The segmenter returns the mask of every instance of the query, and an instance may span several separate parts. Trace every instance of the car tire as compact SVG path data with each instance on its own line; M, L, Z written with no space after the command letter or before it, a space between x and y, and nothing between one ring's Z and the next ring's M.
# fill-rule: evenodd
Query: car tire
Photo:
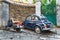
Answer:
M42 32L41 30L42 29L38 27L40 26L36 26L35 28L35 32L38 33L38 34Z

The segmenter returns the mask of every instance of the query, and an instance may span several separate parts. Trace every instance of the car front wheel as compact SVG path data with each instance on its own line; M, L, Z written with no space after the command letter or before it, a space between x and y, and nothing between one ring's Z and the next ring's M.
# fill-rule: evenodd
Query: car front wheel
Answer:
M40 26L36 26L35 28L35 32L39 34L40 33L42 32L40 28L38 27Z

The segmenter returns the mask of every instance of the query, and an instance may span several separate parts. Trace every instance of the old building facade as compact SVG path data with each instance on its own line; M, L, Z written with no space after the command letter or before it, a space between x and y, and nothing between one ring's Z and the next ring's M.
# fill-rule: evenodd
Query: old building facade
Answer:
M33 4L29 4L31 5L27 4L20 3L16 3L9 1L0 1L0 26L6 26L8 21L9 17L14 18L15 21L16 19L23 22L25 20L26 16L30 15L35 13L35 5Z

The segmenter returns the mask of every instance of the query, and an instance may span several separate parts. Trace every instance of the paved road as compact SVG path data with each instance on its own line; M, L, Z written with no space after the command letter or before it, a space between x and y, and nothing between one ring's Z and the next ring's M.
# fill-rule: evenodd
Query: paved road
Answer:
M19 32L12 31L0 30L0 40L60 40L60 34L56 34L52 32L46 31L45 31L40 34L35 33L35 32L30 30L22 29L22 32L21 33Z

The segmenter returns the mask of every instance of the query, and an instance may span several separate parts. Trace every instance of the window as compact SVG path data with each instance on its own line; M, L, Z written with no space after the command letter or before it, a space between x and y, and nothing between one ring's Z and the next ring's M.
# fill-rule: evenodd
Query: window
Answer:
M33 17L32 15L31 20L38 20L38 17L34 16Z
M38 17L35 17L35 20L38 20Z
M27 20L31 20L31 16L27 17L26 21Z

